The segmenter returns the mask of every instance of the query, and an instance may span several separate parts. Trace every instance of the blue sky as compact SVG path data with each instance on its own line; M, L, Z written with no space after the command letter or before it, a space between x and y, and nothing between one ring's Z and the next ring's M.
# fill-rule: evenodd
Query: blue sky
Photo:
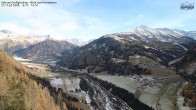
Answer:
M13 8L15 7L0 7L0 11L1 15L0 20L0 29L6 29L14 31L20 33L25 33L46 35L49 34L54 37L61 39L72 38L79 38L85 40L94 39L106 34L128 31L130 29L142 25L147 25L151 27L155 27L162 28L162 27L179 29L188 30L196 30L196 25L194 25L196 22L196 9L190 10L180 10L180 3L188 2L196 4L196 0L186 0L188 1L180 0L49 0L52 1L56 1L58 4L45 5L40 5L37 7L20 7ZM19 0L22 1L32 1L30 0ZM41 1L39 0L32 0L35 1ZM47 0L40 0L43 1L49 1ZM1 1L7 1L5 0L0 0ZM15 0L8 0L13 1Z

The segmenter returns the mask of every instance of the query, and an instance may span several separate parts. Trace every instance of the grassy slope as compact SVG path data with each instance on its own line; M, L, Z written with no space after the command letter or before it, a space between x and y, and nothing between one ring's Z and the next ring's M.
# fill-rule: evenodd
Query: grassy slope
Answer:
M34 109L43 110L57 110L61 108L55 104L54 101L53 97L51 97L49 92L48 92L47 88L43 88L42 85L38 84L33 80L29 79L27 75L25 74L32 72L32 71L13 59L13 58L1 50L0 51L0 89L1 87L0 96L0 110L36 110ZM66 107L64 104L64 108L66 109Z
M139 58L135 57L132 57L129 59L132 63L132 61L138 61L139 63L139 65L144 65L145 67L146 68L150 70L151 70L153 76L174 76L172 75L176 76L175 72L172 70L158 63L151 59L144 56L140 56Z

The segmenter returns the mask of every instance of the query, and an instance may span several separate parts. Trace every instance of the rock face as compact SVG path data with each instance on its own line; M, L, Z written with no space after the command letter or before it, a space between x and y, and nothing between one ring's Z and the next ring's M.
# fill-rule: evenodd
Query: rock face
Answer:
M141 26L131 30L128 32L118 33L105 35L100 38L95 40L88 44L74 51L71 55L67 56L61 61L57 64L61 65L66 66L73 69L82 68L87 68L90 70L94 70L98 72L103 71L108 71L117 72L122 74L126 73L125 70L128 71L136 72L140 71L144 73L149 73L149 70L143 70L144 68L134 62L130 60L130 57L137 55L141 56L145 56L149 58L166 66L168 66L168 62L173 60L177 58L177 57L185 52L192 47L192 45L195 41L194 39L186 35L179 31L164 28L162 29L156 29L145 26Z
M72 44L68 42L64 41L47 40L45 40L43 41L33 45L31 45L28 47L24 49L20 49L14 52L13 54L17 56L21 57L35 61L43 61L47 62L51 61L55 61L60 59L64 56L68 55L76 46L75 46Z

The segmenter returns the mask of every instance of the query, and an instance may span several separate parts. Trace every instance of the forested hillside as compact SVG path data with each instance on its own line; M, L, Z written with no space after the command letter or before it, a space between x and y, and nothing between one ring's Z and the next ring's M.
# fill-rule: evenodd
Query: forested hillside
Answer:
M36 81L31 77L29 77L32 71L31 71L15 60L7 54L1 50L0 51L0 89L1 87L0 94L0 110L67 110L66 104L58 97L60 93L53 93L41 83Z

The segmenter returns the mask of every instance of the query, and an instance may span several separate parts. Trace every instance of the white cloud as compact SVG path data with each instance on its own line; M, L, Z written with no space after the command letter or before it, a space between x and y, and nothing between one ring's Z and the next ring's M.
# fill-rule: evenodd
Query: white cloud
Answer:
M137 16L140 18L143 17L143 14L141 14Z
M63 39L68 37L70 38L79 37L85 39L92 39L92 37L99 37L105 34L116 32L125 31L130 28L135 27L139 25L148 25L154 27L167 27L169 28L184 27L188 24L193 24L188 21L195 21L196 15L193 16L193 10L189 11L179 11L173 10L167 14L158 13L153 10L148 13L148 9L144 10L140 10L133 12L125 11L126 16L123 16L123 20L117 19L122 17L120 15L116 16L111 16L109 17L102 14L107 14L107 10L103 12L96 9L97 7L90 6L89 9L87 9L89 4L82 3L81 6L77 4L83 0L50 0L58 3L55 5L41 5L37 7L30 7L26 8L22 7L16 8L10 7L4 8L0 7L0 11L1 15L0 20L0 24L1 28L13 30L23 33L33 33L45 35L46 34L50 34L60 39ZM161 0L156 1L158 2L153 2L156 6L160 6L165 7L165 4L161 5ZM115 13L115 10L112 12L110 13ZM175 0L173 0L171 6ZM105 8L109 10L109 7ZM105 10L104 8L99 10ZM119 14L118 12L114 15ZM98 13L93 14L98 11ZM85 6L87 7L81 8ZM73 12L70 10L74 10ZM34 0L27 0L32 1ZM8 1L14 1L10 0ZM40 1L36 0L34 1ZM110 14L113 15L115 14Z
M8 23L7 22L1 23L0 21L0 30L6 29L4 30L10 30L17 33L24 34L28 34L30 31L28 28L22 27L16 24Z
M0 12L3 16L4 15L1 19L4 19L0 21L1 27L3 29L13 30L22 33L28 33L26 32L37 34L43 34L41 35L47 34L51 34L55 36L56 37L60 37L65 36L65 33L71 31L77 30L79 27L79 25L77 19L70 13L66 11L66 10L42 6L44 7L30 8L3 8ZM8 17L10 19L5 19Z
M0 24L4 25L0 25L3 29L7 28L9 30L13 30L18 32L19 33L28 33L26 32L33 34L46 35L50 34L52 36L58 38L56 39L76 38L74 37L82 38L86 40L91 39L95 37L99 37L107 30L111 29L111 27L106 25L101 19L93 17L88 16L82 13L75 13L68 11L65 9L50 6L46 6L42 5L44 6L40 6L33 8L24 8L20 7L14 8L3 8L0 11L4 16L0 18ZM75 1L70 0L66 0L67 4L69 2L80 2L80 0L73 0ZM62 0L57 0L58 3L62 2Z

